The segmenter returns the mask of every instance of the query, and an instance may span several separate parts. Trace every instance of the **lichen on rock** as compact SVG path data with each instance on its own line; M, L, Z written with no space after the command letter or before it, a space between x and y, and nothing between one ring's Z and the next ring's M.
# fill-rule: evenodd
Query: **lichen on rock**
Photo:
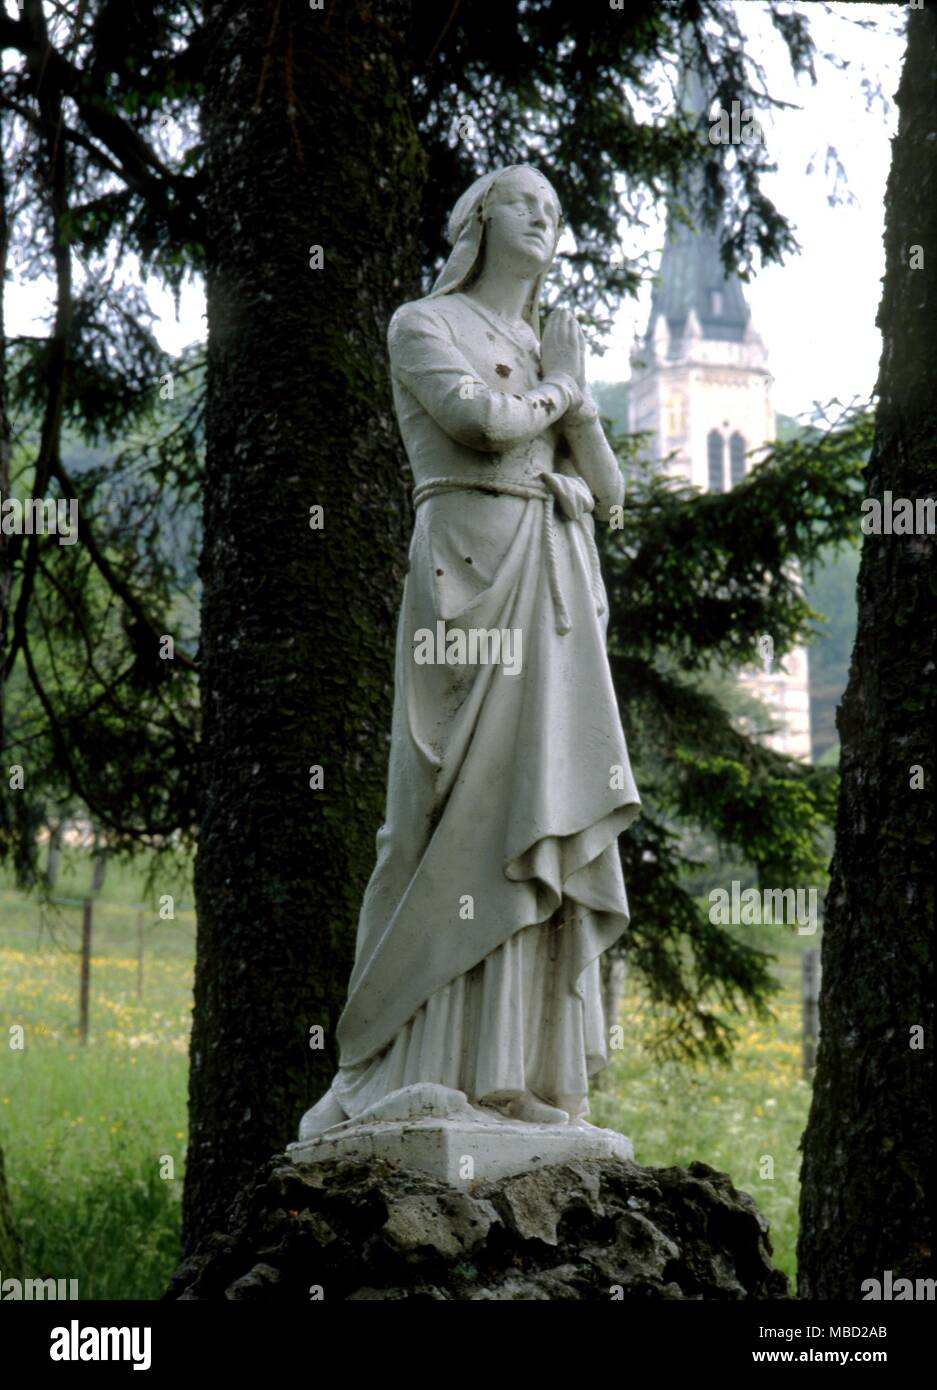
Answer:
M654 1170L616 1159L579 1161L456 1188L426 1175L378 1161L337 1160L304 1166L279 1155L269 1161L232 1207L226 1232L211 1234L175 1272L166 1299L347 1300L516 1301L622 1299L701 1300L786 1299L789 1295L787 1277L772 1267L767 1222L749 1195L736 1191L728 1177L702 1164Z

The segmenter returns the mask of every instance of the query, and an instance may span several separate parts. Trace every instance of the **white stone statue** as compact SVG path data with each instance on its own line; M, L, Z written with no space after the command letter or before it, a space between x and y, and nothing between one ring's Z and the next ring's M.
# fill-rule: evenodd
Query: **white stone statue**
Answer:
M623 479L584 382L584 341L573 314L557 309L540 332L538 300L560 236L561 212L554 189L537 169L519 164L485 175L459 199L449 220L452 254L429 295L397 310L388 333L395 410L414 475L416 517L397 633L395 695L385 823L377 836L378 860L363 900L348 1000L338 1026L341 1065L326 1095L302 1118L301 1141L357 1119L450 1113L482 1121L587 1127L589 1076L606 1064L608 1041L600 992L600 955L626 930L629 912L616 839L640 810L606 655L607 602L594 539L594 517L605 522L624 494Z

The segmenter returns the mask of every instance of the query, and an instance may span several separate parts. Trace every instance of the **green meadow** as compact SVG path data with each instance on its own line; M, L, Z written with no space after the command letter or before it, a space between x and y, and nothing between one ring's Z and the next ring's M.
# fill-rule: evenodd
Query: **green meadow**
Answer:
M25 1248L27 1277L78 1278L81 1299L148 1299L158 1297L179 1257L179 1226L186 1143L187 1046L191 1020L195 925L190 882L159 886L176 897L175 920L160 920L155 895L144 909L142 990L139 994L138 905L144 901L141 869L111 863L102 893L94 904L88 1044L78 1041L80 906L47 907L41 931L38 903L14 892L8 880L0 879L0 1017L5 1035L17 1023L26 1030L23 1050L0 1049L0 1135L11 1198ZM87 853L65 851L56 895L78 899L88 890L91 870Z
M626 1047L611 1053L611 1061L591 1098L591 1121L631 1135L637 1161L648 1166L685 1166L697 1159L730 1175L736 1187L749 1193L770 1221L774 1263L795 1282L800 1162L799 1142L807 1121L811 1088L803 1076L801 1046L801 949L819 944L819 935L802 937L783 927L736 928L750 933L749 940L778 957L773 970L782 987L773 1002L773 1022L742 1017L736 1021L737 1041L732 1060L727 1066L661 1062L649 1056L642 1040L650 1034L648 1002L628 994L622 1012Z
M179 1228L186 1145L187 1048L191 1019L195 927L190 876L155 891L175 894L175 920L160 920L156 893L143 889L143 866L113 863L94 909L88 1044L78 1041L80 905L47 907L41 923L39 907L0 875L0 1021L4 1038L20 1024L25 1046L0 1049L0 1140L29 1277L76 1278L81 1299L150 1299L159 1297L179 1257ZM776 972L781 983L773 1023L738 1020L738 1048L730 1066L661 1063L647 1054L648 1005L629 993L623 1009L626 1047L616 1052L592 1099L592 1122L621 1129L632 1137L639 1163L656 1166L683 1165L697 1159L729 1173L737 1186L751 1193L771 1222L776 1265L794 1276L800 1140L810 1099L800 1062L800 950L818 942L781 927L744 929L778 956ZM91 883L87 851L64 851L57 896L79 899ZM138 968L138 905L144 903L142 987Z

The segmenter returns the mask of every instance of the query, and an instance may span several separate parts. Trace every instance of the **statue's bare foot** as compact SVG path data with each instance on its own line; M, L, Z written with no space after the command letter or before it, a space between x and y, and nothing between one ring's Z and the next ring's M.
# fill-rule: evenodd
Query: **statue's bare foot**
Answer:
M482 1103L496 1109L509 1118L520 1121L538 1124L568 1124L569 1116L567 1112L547 1104L528 1092L518 1092L511 1094L502 1094L496 1097L486 1097Z
M558 1108L567 1112L569 1117L569 1124L574 1127L597 1131L597 1127L590 1123L585 1117L588 1107L585 1097L575 1094L560 1094L555 1097Z
M345 1122L348 1117L334 1096L331 1087L315 1106L314 1106L303 1115L299 1129L299 1141L305 1141L316 1137L335 1125Z

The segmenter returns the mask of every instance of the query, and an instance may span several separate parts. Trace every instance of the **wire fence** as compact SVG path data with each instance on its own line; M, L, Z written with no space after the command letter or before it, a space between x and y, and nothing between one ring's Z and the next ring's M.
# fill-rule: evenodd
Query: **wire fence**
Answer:
M52 896L41 896L34 900L38 909L36 947L38 951L44 944L56 950L77 955L79 960L78 1003L80 1044L88 1044L95 908L106 908L110 916L123 913L134 914L134 940L137 960L136 993L138 1000L143 998L148 931L171 924L195 935L194 904L172 901L169 915L154 908L152 904L119 902L96 896L89 895L79 898ZM77 946L62 940L59 930L63 923L58 909L81 909L80 935ZM26 900L22 894L0 890L0 899L15 901L21 908ZM193 921L187 922L178 914L192 915Z
M39 897L37 949L47 936L50 945L62 950L77 950L57 940L48 908L81 908L80 941L77 951L80 961L79 984L79 1034L81 1043L86 1044L88 1035L90 987L95 905L135 913L135 940L137 959L136 993L139 1000L143 998L147 930L163 926L168 921L188 927L175 913L195 914L194 904L172 902L172 916L162 916L151 904L116 902L98 897L69 898L57 897ZM819 1040L819 999L822 980L820 948L805 948L801 954L802 1063L805 1079L812 1079ZM0 898L23 901L21 895L0 890ZM616 980L619 992L624 983ZM617 1016L617 1010L611 1009L610 1016ZM193 920L191 927L194 940L195 925ZM606 1008L610 1002L606 991ZM620 972L624 976L624 961Z

